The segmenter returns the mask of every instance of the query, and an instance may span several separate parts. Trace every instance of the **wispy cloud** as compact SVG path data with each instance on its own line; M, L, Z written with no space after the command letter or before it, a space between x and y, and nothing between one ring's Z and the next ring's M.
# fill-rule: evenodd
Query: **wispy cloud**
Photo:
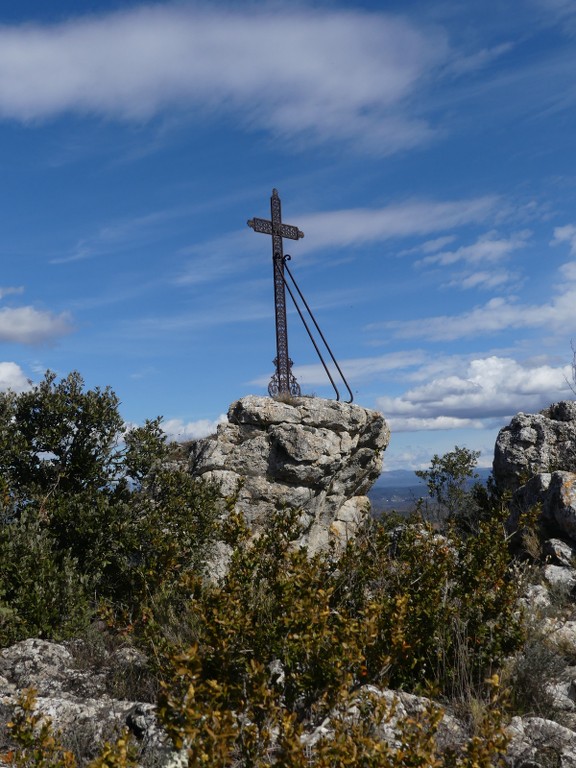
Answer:
M1 26L0 31L0 115L26 121L48 118L66 112L102 115L122 120L145 120L168 108L199 108L205 113L235 113L248 129L256 123L274 133L307 140L354 139L383 154L427 140L433 132L428 124L410 113L408 101L415 93L421 80L447 55L447 40L438 28L421 29L399 17L361 11L316 9L298 5L228 7L188 3L145 6L101 16L87 16L54 25Z
M180 250L179 256L187 261L179 275L174 278L175 283L181 285L193 285L220 280L238 272L244 271L256 261L261 251L254 243L249 240L249 232L242 230L215 238ZM266 247L262 242L261 247Z
M390 321L369 325L368 330L387 330L397 338L407 339L416 338L432 341L449 341L480 336L484 334L493 334L512 329L540 328L552 332L562 332L574 326L576 319L576 261L570 261L562 265L559 270L559 283L554 294L548 302L540 304L529 304L523 303L513 296L507 297L494 297L487 302L461 314L426 317L407 321Z
M410 350L369 357L344 359L338 362L348 382L363 381L368 381L374 378L381 378L383 374L399 370L406 371L421 365L427 358L426 354L419 350ZM293 370L294 374L300 383L307 386L327 384L328 380L324 369L319 362L318 364L295 366ZM248 383L260 386L266 386L270 378L269 374L257 378ZM336 379L338 374L333 370Z
M455 235L449 235L438 238L424 242L422 245L412 251L412 252L416 252L419 250L424 253L433 253L442 249L447 245L455 240Z
M512 280L518 277L517 273L513 273L506 270L501 270L491 271L482 270L474 272L456 275L448 282L447 287L456 287L464 290L473 289L478 289L487 290L499 287L509 283Z
M532 4L542 9L545 12L543 18L548 25L553 24L559 24L568 34L572 35L576 30L576 6L572 0L531 0Z
M478 70L483 69L512 50L514 46L513 42L505 42L492 47L485 48L470 54L465 54L454 58L447 67L447 71L452 74L459 75L465 75Z
M461 246L453 250L426 249L429 254L415 263L416 267L427 267L434 266L450 268L458 263L464 267L460 271L452 274L450 279L443 287L451 288L488 290L504 286L512 281L518 281L519 277L517 272L505 269L496 269L492 266L509 259L515 251L525 247L531 234L527 229L506 237L492 231L483 235L470 245ZM442 242L442 237L436 242ZM485 269L490 265L492 269Z
M498 332L508 329L543 325L550 315L549 308L523 305L511 299L497 297L467 312L456 315L437 316L407 321L390 321L370 326L370 330L376 328L388 330L397 338L420 338L432 341L450 341Z
M188 212L183 207L174 209L155 211L141 216L117 219L104 224L94 233L83 238L76 243L70 252L50 259L50 264L64 264L112 254L128 249L136 249L140 243L149 243L164 237L168 227L173 226L178 219L184 219Z
M467 200L451 201L416 200L378 208L347 209L306 215L298 217L298 226L306 233L301 248L311 250L327 247L343 247L411 236L427 235L485 221L494 213L499 199L494 196L484 196Z
M18 287L0 287L0 299L1 299L9 295L18 295L23 293L24 289L21 285Z
M490 232L484 235L471 245L461 247L451 251L442 251L426 257L416 264L423 265L437 264L441 266L448 266L460 262L475 265L481 265L499 262L506 258L513 252L525 246L530 235L527 229L504 238L495 232Z
M305 232L305 237L293 246L299 256L328 248L341 249L397 239L426 235L484 222L494 215L499 201L496 196L484 196L460 201L421 200L374 208L350 208L310 214L296 214L293 223ZM180 274L174 279L175 283L185 286L217 281L240 272L246 272L254 265L262 262L263 254L269 253L270 246L246 228L210 240L198 243L180 251L179 255L187 260ZM429 242L432 250L434 242L439 249L453 240L454 235L447 235ZM268 218L265 208L259 215Z
M154 339L185 332L199 331L220 326L248 323L273 318L273 308L270 301L251 301L239 302L233 299L220 296L189 311L170 314L166 313L130 320L125 324L123 332L130 338L137 338Z
M576 226L570 224L564 226L555 228L554 232L554 236L551 242L551 245L559 245L567 242L570 246L570 252L576 256Z

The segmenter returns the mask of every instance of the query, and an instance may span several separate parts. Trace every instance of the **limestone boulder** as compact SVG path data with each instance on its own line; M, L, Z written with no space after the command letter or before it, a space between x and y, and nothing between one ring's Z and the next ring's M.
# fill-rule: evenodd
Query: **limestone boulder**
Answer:
M523 516L533 510L537 510L539 519L548 531L561 537L570 553L565 555L565 561L573 562L574 543L576 543L576 472L558 471L552 473L541 473L534 476L524 485L517 489L512 498L508 523L509 531L516 531L521 524ZM546 552L553 560L558 558L555 553Z
M233 403L228 412L228 423L219 425L217 434L192 444L190 454L190 470L193 475L217 482L226 496L237 492L237 507L256 531L273 509L299 509L304 533L302 541L312 553L324 547L333 539L344 540L354 533L371 508L366 494L381 473L383 454L389 442L390 433L382 414L356 405L309 397L292 398L285 402L266 397L248 396Z
M103 741L117 738L126 727L133 735L140 756L154 761L154 765L163 766L174 753L166 736L157 724L155 704L120 697L110 687L110 671L127 676L142 664L141 654L133 649L119 649L106 655L106 659L85 657L80 662L71 645L59 644L40 639L27 639L0 651L0 753L12 748L6 726L24 690L33 689L36 693L35 712L49 719L67 747L87 757L95 757Z
M576 472L576 401L563 401L554 404L537 414L528 414L520 413L513 417L509 425L500 430L496 441L493 465L494 478L499 488L503 490L515 491L535 475L559 471Z
M523 717L515 716L512 720L508 729L510 740L507 751L507 763L518 768L532 768L555 765L566 767L576 765L576 732L553 721L538 717Z

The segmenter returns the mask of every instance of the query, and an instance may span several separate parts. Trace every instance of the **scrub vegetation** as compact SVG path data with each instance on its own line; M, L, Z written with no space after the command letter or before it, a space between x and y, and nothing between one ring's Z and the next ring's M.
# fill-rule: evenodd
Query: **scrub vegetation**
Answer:
M506 711L512 698L500 681L508 659L524 645L522 618L517 608L518 570L508 550L503 523L505 508L493 492L468 490L464 481L473 474L476 454L457 447L451 456L437 457L424 477L448 514L442 529L423 520L417 510L410 520L372 520L348 546L312 556L292 544L299 536L297 509L273 515L257 540L234 510L234 499L222 499L217 488L191 478L162 434L160 418L126 431L118 410L118 399L110 389L86 390L79 373L59 380L49 372L40 384L21 394L0 394L0 647L31 637L66 641L98 635L139 648L148 660L146 689L157 704L159 717L175 748L188 750L189 766L276 768L356 766L488 766L504 764ZM62 745L49 724L34 713L34 693L28 692L9 726L15 748L1 757L10 766L60 768L87 764ZM383 694L386 689L418 694L434 702L417 716L398 719L394 743L380 737L395 721L395 702ZM91 766L135 766L137 757L126 736L120 733ZM440 743L438 729L444 707L457 714L468 730L458 747ZM226 574L218 580L208 577L217 540L227 542L232 552Z

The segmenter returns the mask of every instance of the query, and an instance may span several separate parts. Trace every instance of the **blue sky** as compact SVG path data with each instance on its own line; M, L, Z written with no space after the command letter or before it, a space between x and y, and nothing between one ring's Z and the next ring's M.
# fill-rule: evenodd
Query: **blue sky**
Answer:
M162 2L19 0L0 9L0 164L1 170L0 387L22 390L49 368L62 375L79 369L89 387L111 385L121 399L124 419L134 423L162 414L169 434L181 438L205 435L239 396L266 393L275 351L271 250L270 239L247 228L249 217L268 217L271 188L280 190L284 220L305 232L304 240L285 243L293 271L352 386L357 404L382 410L393 430L384 469L420 467L458 443L482 451L482 465L490 465L496 432L518 411L532 412L573 394L568 386L576 321L576 2L569 0L374 2ZM289 313L290 354L303 391L330 397L323 373L293 311Z

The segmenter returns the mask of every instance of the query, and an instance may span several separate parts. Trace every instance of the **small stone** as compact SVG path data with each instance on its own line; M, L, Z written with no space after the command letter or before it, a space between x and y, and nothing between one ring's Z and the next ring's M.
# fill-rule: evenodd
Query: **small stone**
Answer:
M543 545L543 554L552 564L570 567L573 563L576 552L576 549L567 543L559 539L547 539Z
M565 566L548 565L543 568L543 575L550 585L554 587L563 589L569 592L576 586L576 570Z

